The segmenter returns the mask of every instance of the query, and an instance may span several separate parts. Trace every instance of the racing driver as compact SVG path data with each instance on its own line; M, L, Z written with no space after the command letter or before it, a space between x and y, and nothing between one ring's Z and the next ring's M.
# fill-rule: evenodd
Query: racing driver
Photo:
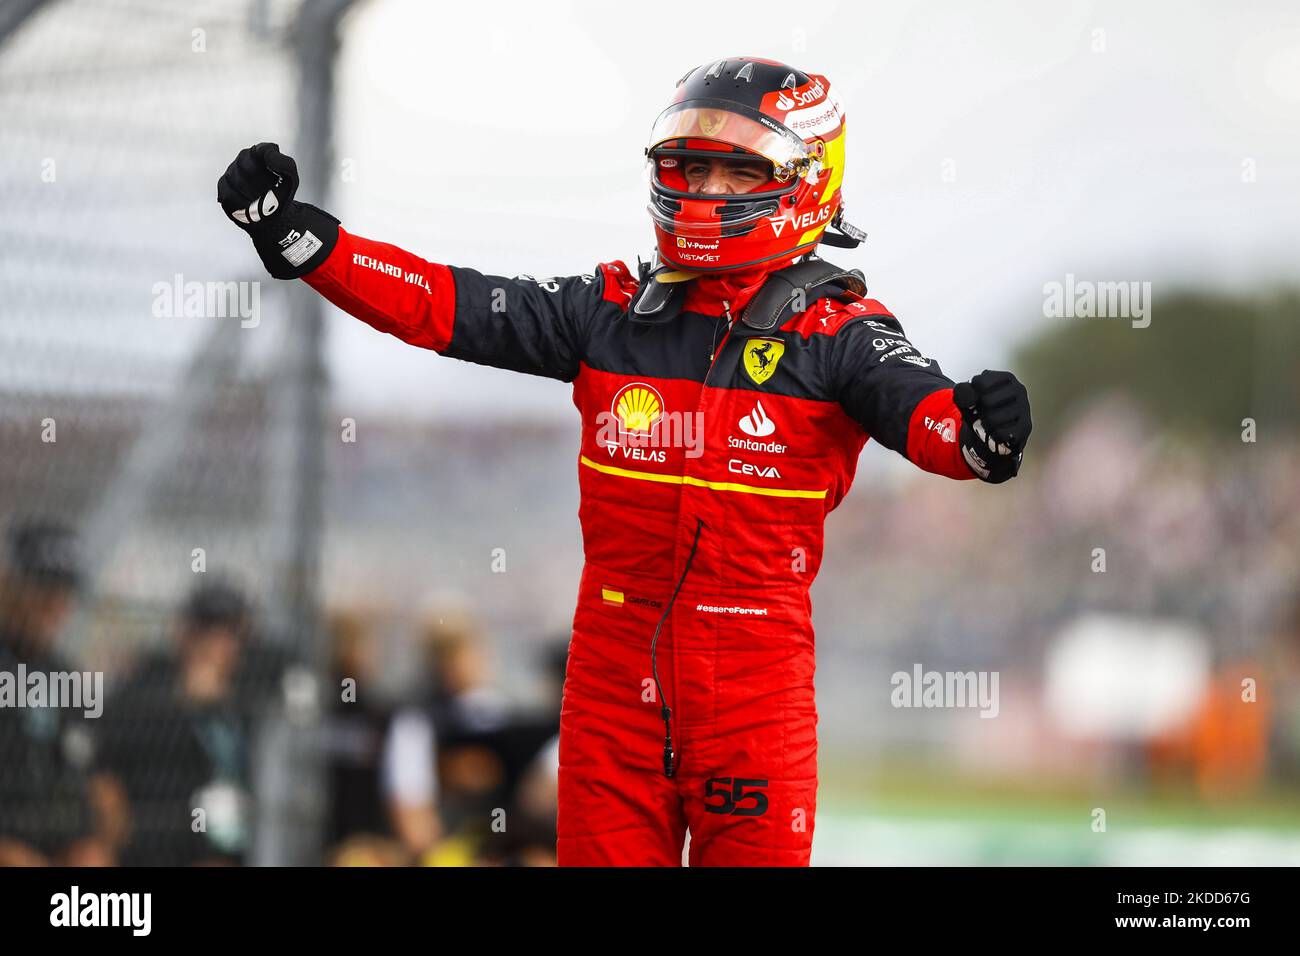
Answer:
M333 304L381 331L446 356L570 382L582 429L578 468L585 561L574 618L561 717L557 852L560 865L681 865L687 830L690 865L807 865L817 792L814 644L809 590L822 558L824 519L848 491L860 452L869 438L939 476L999 483L1016 475L1031 425L1026 391L1012 373L987 371L957 386L911 342L887 307L867 295L862 273L832 265L817 255L819 244L853 248L864 236L843 217L845 113L827 78L765 59L738 57L708 63L687 72L654 124L646 149L657 257L633 271L621 261L602 262L589 274L550 279L510 278L428 261L392 245L354 235L321 209L296 200L297 165L270 142L242 150L218 182L218 200L228 217L249 233L265 266L277 279L301 278Z

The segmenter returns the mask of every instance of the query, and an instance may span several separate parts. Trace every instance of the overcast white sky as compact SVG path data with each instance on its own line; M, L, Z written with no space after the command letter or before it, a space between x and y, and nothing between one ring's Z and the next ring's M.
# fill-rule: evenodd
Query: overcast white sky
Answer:
M643 141L679 76L698 63L741 53L771 57L829 77L847 103L849 164L844 189L850 219L871 233L863 248L826 257L865 269L873 293L896 312L915 341L957 379L1004 362L1015 341L1041 323L1042 285L1071 272L1082 278L1155 282L1153 321L1160 322L1160 291L1182 280L1237 287L1300 279L1300 5L1293 3L899 3L684 3L676 26L659 5L562 2L437 4L414 0L370 0L347 25L340 76L339 156L351 161L354 181L337 183L325 204L355 233L396 243L433 260L507 274L574 274L608 259L648 256L651 244L642 165ZM343 400L361 409L410 410L420 415L572 414L567 387L440 359L337 316L331 323L333 365ZM1253 163L1256 182L1242 182L1245 163Z

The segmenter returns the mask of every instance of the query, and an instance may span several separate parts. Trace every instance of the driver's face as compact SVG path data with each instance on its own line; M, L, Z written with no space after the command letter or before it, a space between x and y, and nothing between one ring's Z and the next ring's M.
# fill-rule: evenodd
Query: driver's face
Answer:
M683 172L690 192L715 195L748 193L765 185L771 180L771 164L765 161L728 158L711 159L691 158L685 164Z

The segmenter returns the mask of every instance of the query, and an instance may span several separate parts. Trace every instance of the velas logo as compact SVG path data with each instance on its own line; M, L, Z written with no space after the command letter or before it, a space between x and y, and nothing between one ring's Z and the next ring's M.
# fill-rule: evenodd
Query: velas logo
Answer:
M755 383L761 385L771 378L784 351L784 343L775 339L753 339L746 343L743 353L743 364L746 372Z
M832 204L823 204L816 209L797 215L789 215L773 221L773 229L776 236L781 236L787 226L792 227L790 231L795 232L812 228L826 222L829 218L833 207Z

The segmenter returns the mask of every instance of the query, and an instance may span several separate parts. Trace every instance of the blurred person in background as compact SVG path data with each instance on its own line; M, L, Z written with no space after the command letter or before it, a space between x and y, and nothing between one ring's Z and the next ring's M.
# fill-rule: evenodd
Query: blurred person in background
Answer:
M694 865L808 865L817 788L814 652L809 588L821 562L824 518L846 495L868 436L934 474L1000 484L1018 473L1031 426L1027 392L1011 372L986 371L958 385L910 343L894 315L866 293L863 275L814 257L818 243L853 248L866 235L844 221L840 191L845 167L845 117L829 79L762 58L712 61L687 73L653 127L646 150L658 260L633 274L622 261L604 262L588 275L513 279L427 261L392 245L354 236L323 210L297 200L298 167L271 142L242 150L218 181L217 198L228 218L249 234L264 265L277 279L301 278L340 309L408 343L468 361L572 382L583 425L579 464L585 567L575 618L561 723L558 842L561 864L680 866L687 828Z
M557 714L561 711L564 676L567 664L567 637L553 641L541 651L539 668L544 690L543 701L536 711L518 715L514 734L519 743L516 760L527 762L511 772L516 779L508 800L508 828L504 834L494 834L483 846L479 860L485 864L519 866L556 866L556 822L558 807L559 741Z
M0 865L111 865L113 834L120 831L125 811L118 791L96 773L94 738L84 709L54 706L21 707L0 705ZM31 519L16 521L9 530L7 560L0 574L0 671L16 677L20 665L29 673L66 673L76 670L53 646L72 609L82 572L75 533L59 522Z
M249 756L252 718L237 692L242 658L252 639L252 607L243 591L228 581L216 580L197 585L183 604L169 645L145 657L120 689L109 699L102 731L103 764L126 792L131 812L130 834L122 853L122 863L141 865L237 864L243 862L250 840Z
M484 861L486 853L494 861L514 862L523 832L536 833L540 826L523 814L515 818L515 797L521 779L558 726L554 713L541 717L517 711L495 685L485 637L476 621L463 610L448 608L430 613L422 631L421 647L427 675L424 699L398 713L392 722L384 759L384 775L391 816L399 837L416 858L435 865L456 865ZM542 832L551 823L544 818L539 822Z
M391 719L391 709L378 697L376 669L376 641L368 614L339 611L330 616L328 623L330 641L332 678L328 689L332 702L325 719L323 739L329 779L331 809L327 834L327 845L334 846L351 837L362 835L377 837L390 835L391 827L383 796L381 769L384 745Z
M1224 653L1234 643L1223 639L1218 646L1223 660L1219 662L1187 721L1161 737L1152 747L1152 767L1160 779L1190 779L1205 802L1221 805L1250 798L1266 786L1268 769L1274 769L1276 783L1294 786L1300 778L1300 598L1300 590L1272 611L1275 618L1259 656Z

